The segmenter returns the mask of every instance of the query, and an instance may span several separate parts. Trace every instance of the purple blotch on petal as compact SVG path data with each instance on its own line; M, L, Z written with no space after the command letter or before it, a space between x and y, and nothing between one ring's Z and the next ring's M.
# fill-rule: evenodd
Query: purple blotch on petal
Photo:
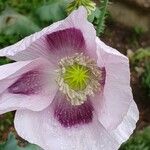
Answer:
M71 127L77 125L86 124L92 122L93 116L93 110L94 110L91 102L88 99L84 104L77 106L73 106L67 99L66 101L66 97L61 94L57 94L54 100L55 101L54 110L54 117L60 122L62 126L67 127Z
M38 93L41 89L41 76L39 72L40 71L30 71L26 73L21 76L16 82L11 85L8 89L9 92L15 94L23 94L28 95Z
M84 49L85 51L85 41L82 33L79 29L73 28L67 28L69 29L60 30L47 35L47 38L46 36L49 45L50 51L56 54L65 53L65 54L69 54L75 51L81 53Z

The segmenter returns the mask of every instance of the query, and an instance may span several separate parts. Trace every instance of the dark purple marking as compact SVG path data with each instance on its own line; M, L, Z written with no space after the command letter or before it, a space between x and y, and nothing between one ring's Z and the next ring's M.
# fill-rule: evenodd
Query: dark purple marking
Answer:
M9 92L15 94L23 94L27 95L34 94L40 91L41 87L41 76L39 72L40 71L30 71L26 73L21 76L16 82L11 85L8 89Z
M92 105L90 101L91 100L87 100L84 104L77 106L73 106L67 99L66 101L66 97L61 95L62 94L57 94L54 100L55 105L54 106L54 115L56 119L60 122L62 126L67 127L71 127L76 125L85 124L92 122L93 116L93 110L94 110Z
M63 53L68 54L69 54L75 51L80 53L84 51L82 50L85 50L85 41L82 33L79 29L73 28L67 28L69 29L60 30L52 33L48 35L47 34L47 39L50 49L50 51L56 54L59 54L63 52Z

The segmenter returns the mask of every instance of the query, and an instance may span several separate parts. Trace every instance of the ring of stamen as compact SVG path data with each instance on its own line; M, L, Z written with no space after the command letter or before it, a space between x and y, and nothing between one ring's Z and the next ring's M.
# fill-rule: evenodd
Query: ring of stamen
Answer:
M79 54L75 54L74 56L62 58L59 63L60 70L59 68L58 73L57 82L59 86L59 90L65 94L67 98L67 100L71 102L72 105L80 105L84 103L87 99L87 95L88 96L94 95L97 92L101 90L102 87L101 86L100 81L102 77L102 73L99 67L97 67L97 65L95 61L91 59L87 56L83 55L83 53Z

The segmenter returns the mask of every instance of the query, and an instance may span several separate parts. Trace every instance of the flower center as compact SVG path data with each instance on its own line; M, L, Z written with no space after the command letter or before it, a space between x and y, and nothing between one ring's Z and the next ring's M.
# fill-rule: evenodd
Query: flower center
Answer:
M76 63L67 67L66 68L66 72L64 74L63 79L64 77L64 82L67 83L70 88L76 91L84 90L89 82L90 76L90 70L86 67L82 65Z
M69 100L72 105L80 105L84 103L87 99L87 96L93 96L102 89L103 86L101 84L103 81L103 71L98 67L96 62L88 57L89 56L86 56L81 53L82 54L75 54L74 56L62 58L59 63L60 70L59 68L58 73L57 82L59 86L59 90L64 94L66 95L68 102Z

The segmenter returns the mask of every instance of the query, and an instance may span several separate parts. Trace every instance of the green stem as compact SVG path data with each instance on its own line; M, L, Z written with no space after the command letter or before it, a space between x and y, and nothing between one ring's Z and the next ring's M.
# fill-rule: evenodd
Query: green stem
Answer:
M100 12L99 21L97 27L97 36L100 36L100 33L103 32L104 28L105 18L107 10L107 6L109 2L109 0L99 0L101 1Z

